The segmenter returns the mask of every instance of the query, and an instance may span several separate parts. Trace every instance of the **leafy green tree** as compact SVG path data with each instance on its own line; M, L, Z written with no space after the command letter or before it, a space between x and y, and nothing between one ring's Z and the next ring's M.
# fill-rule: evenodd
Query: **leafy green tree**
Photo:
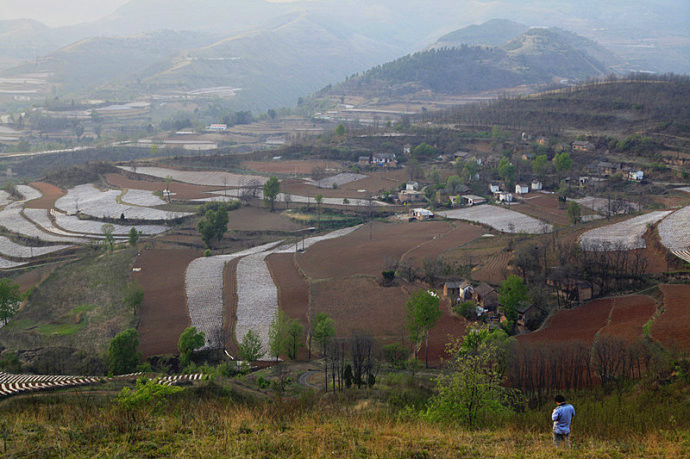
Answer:
M324 357L324 367L325 387L328 388L328 362L325 357L329 346L336 333L334 320L325 313L317 313L312 322L312 331L313 339L319 347L319 351L322 357Z
M139 341L138 332L132 328L124 331L116 335L110 342L108 350L108 359L110 371L114 374L124 374L134 372L141 360L141 354L137 352Z
M321 194L317 194L314 198L317 205L317 225L320 229L321 213L322 207L321 207L323 199L323 195Z
M423 160L428 159L437 155L437 150L432 146L426 143L421 143L415 147L412 151L413 157L419 161Z
M178 341L178 350L180 354L180 359L183 366L188 365L193 351L204 346L205 342L205 333L197 331L196 327L188 327L181 334Z
M313 322L313 340L319 347L320 352L322 356L325 355L325 350L329 342L335 335L335 321L325 313L317 313Z
M265 351L263 349L263 345L257 333L250 329L245 335L239 345L239 357L244 361L250 362L257 361L265 355Z
M504 156L499 162L497 170L499 175L508 186L511 187L514 181L515 177L515 166L511 164L510 160Z
M205 213L204 217L198 222L197 227L203 241L208 248L211 248L213 241L220 241L226 232L229 219L227 206L223 203L221 203L214 208L208 208Z
M543 181L546 171L548 164L548 160L547 155L543 154L537 156L532 163L532 169L534 174L539 177L539 179Z
M464 301L453 308L456 313L469 320L472 320L477 318L476 310L477 306L476 302L470 301Z
M425 197L428 201L430 205L433 209L436 203L436 190L434 186L429 185L425 187L423 192Z
M133 314L135 314L141 306L143 302L144 296L144 290L139 283L135 282L131 282L126 285L124 292L124 302L126 306L132 310Z
M4 323L6 325L10 319L15 315L21 301L21 297L19 285L9 278L2 278L0 281L0 318Z
M479 164L476 161L472 160L466 162L463 167L462 172L463 176L468 183L474 180L477 173L479 172L480 168Z
M571 223L575 224L580 221L581 215L581 209L577 202L572 201L569 205L567 211L567 213Z
M463 185L462 181L458 175L452 175L447 178L446 183L446 188L449 194L454 195L459 194L460 190Z
M336 128L335 132L336 136L341 137L341 138L345 135L346 129L344 125L345 124L340 123Z
M408 354L408 353L403 345L399 343L392 343L382 347L384 358L394 367L392 368L400 369L404 367L405 360Z
M505 367L504 363L511 342L503 330L490 331L487 326L470 326L464 338L457 339L448 344L446 351L451 356L450 365L451 372L439 376L436 380L436 395L430 400L425 415L428 420L439 422L458 422L472 428L490 424L502 416L511 412L510 402L515 400L516 392L501 385Z
M521 278L517 275L511 274L508 278L504 280L498 291L499 302L503 307L505 315L509 322L509 327L510 329L517 319L517 310L520 304L527 302L529 299L527 292L527 287Z
M425 351L425 365L428 369L428 348L429 332L436 324L440 319L442 315L440 308L440 300L436 292L420 289L410 297L406 304L406 318L407 328L410 334L411 339L415 344L415 359L420 347L422 339L425 338L426 342Z
M128 243L129 241L130 246L135 247L137 246L141 233L134 227L132 227L129 232L129 238Z
M269 350L271 355L278 361L280 355L286 354L286 345L288 341L289 326L290 319L282 310L278 310L275 315L271 323L269 330Z
M559 175L559 182L560 180L560 175L564 172L569 171L572 167L572 160L569 154L565 151L555 155L553 159L553 163L555 168Z
M298 352L302 345L303 327L297 319L294 319L289 321L287 332L287 341L286 350L289 358L293 360L297 358Z
M108 251L112 253L114 246L114 225L107 223L101 226L101 230L103 234L104 238L103 243Z
M271 176L268 181L264 184L263 188L264 200L269 204L271 212L274 210L274 206L275 200L280 191L281 186L279 181L276 176Z

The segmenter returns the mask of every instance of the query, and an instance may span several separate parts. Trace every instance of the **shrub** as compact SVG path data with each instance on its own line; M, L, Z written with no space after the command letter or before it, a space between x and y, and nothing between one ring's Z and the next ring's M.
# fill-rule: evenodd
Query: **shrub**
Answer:
M169 395L182 391L183 389L179 387L164 385L158 383L158 379L146 380L145 378L137 379L135 391L128 388L124 387L115 400L118 406L125 409L129 409L147 407L154 409L158 408L163 405L163 400Z

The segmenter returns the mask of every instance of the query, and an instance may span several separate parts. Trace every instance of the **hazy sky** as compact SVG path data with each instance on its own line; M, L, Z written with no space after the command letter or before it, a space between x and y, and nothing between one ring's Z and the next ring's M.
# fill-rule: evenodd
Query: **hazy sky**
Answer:
M58 26L69 25L87 21L95 20L113 11L129 0L0 0L0 19L8 19L29 18L37 20L51 26Z

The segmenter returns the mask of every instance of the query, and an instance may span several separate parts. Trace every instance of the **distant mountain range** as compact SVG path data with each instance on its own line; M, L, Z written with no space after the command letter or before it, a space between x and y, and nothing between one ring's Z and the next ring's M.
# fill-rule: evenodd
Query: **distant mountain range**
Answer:
M471 51L486 55L473 71L467 62L469 50L441 54L456 62L443 72L461 64L469 76L495 69L501 81L533 83L556 78L581 78L615 69L690 72L690 32L685 21L690 7L675 0L583 0L577 4L564 0L535 0L529 3L507 0L480 2L469 0L404 0L321 0L317 1L221 0L131 0L112 14L90 23L54 29L30 20L0 21L0 77L39 73L50 76L46 88L54 88L60 97L134 97L162 91L191 91L217 86L242 88L232 100L242 109L258 109L293 104L297 98L350 75L417 50L478 45L497 47L492 51ZM589 39L557 29L532 29L521 23L558 25L613 45L619 58ZM499 14L517 21L496 20L450 32L452 25L485 20ZM549 30L552 36L546 36L537 30ZM426 84L413 78L410 84Z
M527 85L543 84L563 80L579 80L607 75L620 60L610 52L591 40L557 28L529 28L506 42L506 29L522 31L525 27L515 23L508 24L492 21L483 25L459 30L442 37L427 50L406 56L372 69L321 92L319 96L357 95L367 97L395 97L429 91L441 94L455 95ZM490 45L503 42L502 46Z

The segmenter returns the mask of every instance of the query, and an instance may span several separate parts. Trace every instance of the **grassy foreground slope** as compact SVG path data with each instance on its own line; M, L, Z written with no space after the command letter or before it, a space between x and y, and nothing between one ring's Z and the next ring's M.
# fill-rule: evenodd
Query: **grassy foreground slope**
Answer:
M102 391L8 399L0 403L1 429L6 442L6 457L91 457L112 458L139 457L366 458L553 458L673 458L688 457L690 442L687 386L684 390L662 388L649 392L604 396L598 393L574 395L572 399L578 413L572 429L573 450L554 451L550 436L551 404L498 420L493 428L470 430L459 426L429 423L422 419L414 407L419 391L404 384L387 393L371 390L349 390L337 398L306 392L295 398L257 398L247 394L246 383L224 388L212 382L171 395L163 404L126 408L111 401Z

